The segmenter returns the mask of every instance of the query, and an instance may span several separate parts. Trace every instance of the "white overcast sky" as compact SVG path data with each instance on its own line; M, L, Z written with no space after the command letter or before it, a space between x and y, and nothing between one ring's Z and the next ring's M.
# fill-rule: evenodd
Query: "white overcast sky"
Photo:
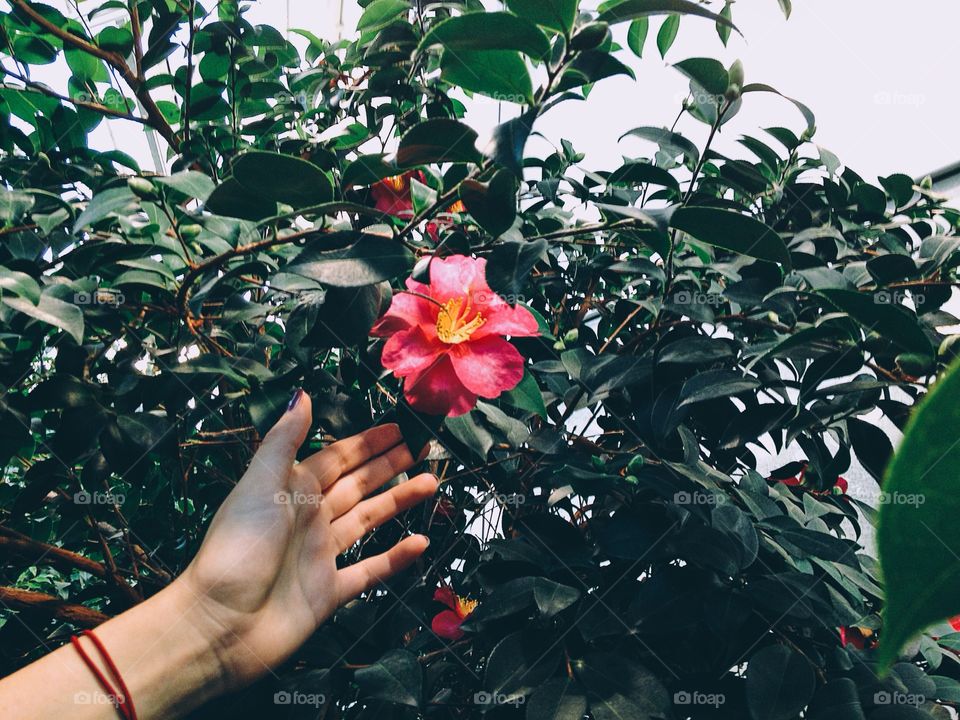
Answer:
M952 0L931 0L907 7L899 0L795 0L791 20L784 19L775 0L739 0L733 9L743 36L732 35L727 49L722 47L710 20L684 18L677 41L664 62L655 47L655 34L661 20L654 17L643 61L624 51L624 60L637 69L637 81L618 77L599 82L587 103L565 103L542 118L537 128L555 143L562 137L571 140L579 151L587 153L587 168L614 169L623 155L650 154L639 139L617 140L624 131L639 125L670 125L678 110L688 82L669 65L692 56L714 56L728 64L738 57L745 63L747 82L765 82L812 107L818 121L817 142L867 178L903 171L917 177L960 159L960 134L957 130L960 96L956 90L955 33L960 24L960 4ZM339 0L264 0L253 5L246 15L251 22L272 24L281 30L302 27L330 40L338 37ZM735 141L742 134L764 135L759 128L781 124L800 132L804 123L792 105L774 96L758 94L749 97L741 113L726 125L715 146L720 152L750 157ZM114 122L112 138L103 128L95 133L94 142L100 146L118 145L152 167L139 127ZM516 106L483 101L472 104L468 120L484 136L497 121L517 114ZM343 28L348 34L362 11L354 0L343 0ZM702 144L706 129L688 116L677 128ZM50 68L42 79L55 84ZM68 13L70 2L57 2ZM541 153L547 149L543 144L533 146Z

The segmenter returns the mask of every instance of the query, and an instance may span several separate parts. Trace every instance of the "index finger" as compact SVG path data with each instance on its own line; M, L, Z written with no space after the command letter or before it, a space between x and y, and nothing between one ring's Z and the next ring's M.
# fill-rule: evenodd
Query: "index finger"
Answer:
M391 423L373 427L358 434L338 441L312 455L299 464L301 468L312 473L319 483L322 489L326 489L339 478L364 464L373 458L390 450L403 440L398 424Z

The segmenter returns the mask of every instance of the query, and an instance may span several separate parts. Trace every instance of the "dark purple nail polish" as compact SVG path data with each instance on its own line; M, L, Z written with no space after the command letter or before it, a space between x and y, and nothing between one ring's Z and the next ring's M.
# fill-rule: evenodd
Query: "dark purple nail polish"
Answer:
M303 388L298 388L293 394L287 406L287 412L292 411L296 406L300 400L304 393Z

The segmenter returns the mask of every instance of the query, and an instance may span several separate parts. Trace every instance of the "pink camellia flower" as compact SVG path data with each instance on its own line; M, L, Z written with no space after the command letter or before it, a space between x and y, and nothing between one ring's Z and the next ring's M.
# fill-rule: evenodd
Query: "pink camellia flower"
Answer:
M450 609L439 612L432 620L431 629L437 636L447 640L455 641L460 639L465 633L460 627L478 605L478 601L458 596L448 587L440 587L435 591L433 599L445 605Z
M387 215L408 219L414 216L413 202L411 192L411 180L415 179L422 184L426 184L426 177L422 170L411 170L402 174L385 178L371 186L370 193L376 210ZM440 230L453 225L450 215L467 213L466 208L462 201L456 200L445 210L446 216L426 222L426 232L433 242L439 242Z
M386 313L371 330L372 335L387 338L381 357L382 365L404 381L404 394L411 407L428 414L458 416L470 411L480 397L493 398L517 386L524 374L524 358L503 336L534 336L538 334L538 323L530 311L520 305L512 307L489 288L485 278L486 260L457 255L431 261L429 285L410 279L406 280L407 292L396 293Z

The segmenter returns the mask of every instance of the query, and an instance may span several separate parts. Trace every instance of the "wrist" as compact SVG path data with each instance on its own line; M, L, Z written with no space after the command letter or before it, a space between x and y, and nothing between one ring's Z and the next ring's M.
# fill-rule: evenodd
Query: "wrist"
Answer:
M220 630L206 619L195 595L182 583L176 581L159 593L96 629L96 633L114 659L129 689L141 718L182 716L230 689L229 679L219 648L225 640Z

